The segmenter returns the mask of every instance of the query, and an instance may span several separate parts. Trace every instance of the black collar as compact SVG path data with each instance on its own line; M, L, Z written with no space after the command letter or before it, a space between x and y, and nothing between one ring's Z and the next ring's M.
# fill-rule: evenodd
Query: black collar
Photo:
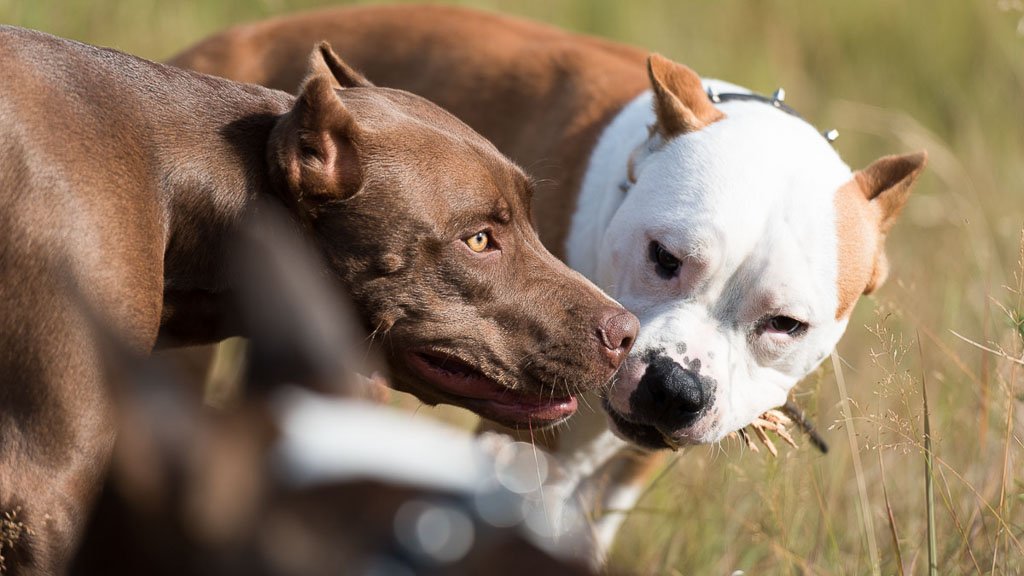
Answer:
M776 96L769 97L754 93L716 93L709 89L708 94L709 99L714 103L719 103L733 101L750 101L759 102L770 105L788 114L803 120L802 116Z
M749 101L758 102L769 105L787 114L799 119L804 120L802 116L784 102L785 95L785 91L780 88L770 97L754 93L736 93L732 92L718 93L709 87L706 92L710 101L715 104L732 101ZM822 133L822 136L830 143L834 143L839 134L837 130L832 129Z

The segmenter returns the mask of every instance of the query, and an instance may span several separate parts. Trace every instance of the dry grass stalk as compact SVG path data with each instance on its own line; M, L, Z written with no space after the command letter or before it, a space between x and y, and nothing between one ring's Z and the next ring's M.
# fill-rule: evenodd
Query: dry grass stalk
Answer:
M895 517L890 500L886 480L884 460L881 451L877 451L878 460L881 477L881 482L887 519L895 555L896 566L898 571L898 576L905 576L904 563Z
M850 408L851 401L846 389L844 376L837 353L833 352L831 356L844 417L848 440L850 445L858 491L858 510L861 520L861 529L868 548L872 576L881 576L880 557L877 546L876 535L870 509L868 494L858 445L852 423L852 414Z
M739 438L747 448L756 453L760 452L758 442L764 446L772 456L778 456L778 450L771 438L770 434L776 436L790 446L795 448L799 447L789 429L795 427L806 434L812 445L822 453L828 453L828 445L817 431L814 426L805 416L803 412L791 399L782 407L765 412L746 427L729 436Z
M754 442L754 437L765 447L772 456L778 456L778 450L768 434L769 432L777 436L787 444L795 448L797 444L787 429L794 424L793 420L779 409L773 409L764 413L745 428L733 433L753 452L760 452L759 446Z
M922 365L922 377L921 384L924 420L925 487L925 496L928 545L928 571L931 576L938 576L938 561L934 493L934 471L933 450L930 423L930 409L924 372L924 363L923 350L918 336L918 347Z

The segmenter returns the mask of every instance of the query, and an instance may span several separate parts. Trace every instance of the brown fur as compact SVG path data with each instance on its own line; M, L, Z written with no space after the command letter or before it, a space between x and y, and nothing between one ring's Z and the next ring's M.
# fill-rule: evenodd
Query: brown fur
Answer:
M351 294L363 325L383 336L394 383L429 400L475 405L425 386L406 364L405 352L420 348L456 356L501 386L545 397L603 384L618 364L602 342L604 322L625 312L543 249L529 222L530 184L521 171L460 121L419 97L392 89L371 88L321 47L298 99L279 91L217 79L31 31L0 26L0 72L7 82L0 104L0 513L20 508L30 533L5 557L12 574L59 573L72 552L110 456L116 432L93 327L107 325L134 351L147 354L153 346L208 342L246 332L233 310L235 288L230 237L260 202L282 203L324 256L326 271ZM488 228L501 247L487 258L477 258L464 246L463 237Z
M839 190L835 199L838 246L838 302L836 318L848 317L861 294L869 294L882 284L887 276L888 265L884 250L884 240L906 202L912 185L927 163L927 153L919 152L900 156L883 157L855 174L853 179Z

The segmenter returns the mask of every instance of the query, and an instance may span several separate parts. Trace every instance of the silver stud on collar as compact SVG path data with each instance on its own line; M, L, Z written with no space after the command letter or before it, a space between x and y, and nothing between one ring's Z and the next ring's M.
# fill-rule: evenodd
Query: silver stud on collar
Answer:
M772 103L777 106L779 104L785 101L786 93L784 88L780 87L772 95Z
M823 135L828 142L833 143L838 139L839 133L837 129L831 129L823 133Z
M712 103L719 103L721 100L719 95L717 91L712 87L708 86L706 90L708 97Z

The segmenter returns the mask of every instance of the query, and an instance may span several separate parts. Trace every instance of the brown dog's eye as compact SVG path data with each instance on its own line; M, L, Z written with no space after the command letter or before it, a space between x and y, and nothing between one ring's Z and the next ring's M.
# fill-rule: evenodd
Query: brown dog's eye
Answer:
M481 231L465 239L466 243L471 250L476 253L481 253L487 250L491 245L490 235L486 231Z

